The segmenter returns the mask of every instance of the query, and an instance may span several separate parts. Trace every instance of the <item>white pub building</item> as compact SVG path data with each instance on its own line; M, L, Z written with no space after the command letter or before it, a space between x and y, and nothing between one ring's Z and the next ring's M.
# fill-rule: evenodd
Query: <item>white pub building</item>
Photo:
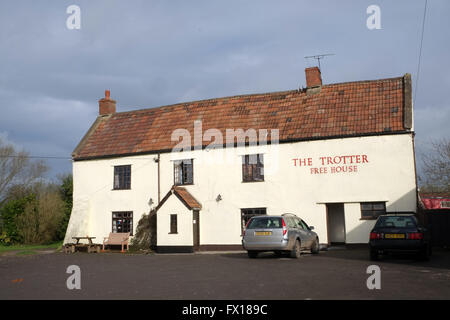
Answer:
M413 114L410 74L395 78L323 85L319 68L306 68L306 89L210 99L126 112L116 112L116 102L109 97L109 90L99 102L99 116L73 152L73 208L64 243L72 242L72 236L91 236L102 239L112 232L129 232L135 234L138 222L143 214L156 213L156 244L158 252L190 252L198 250L219 250L242 249L241 240L246 221L253 215L294 213L315 227L322 245L368 243L370 231L378 215L388 212L416 212L417 192L414 147Z

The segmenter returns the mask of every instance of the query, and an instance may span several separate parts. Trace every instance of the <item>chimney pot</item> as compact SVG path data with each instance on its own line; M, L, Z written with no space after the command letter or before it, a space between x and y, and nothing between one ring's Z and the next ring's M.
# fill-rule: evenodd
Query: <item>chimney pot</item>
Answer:
M116 112L116 101L111 99L110 98L110 90L105 90L105 97L99 100L99 115L105 115L112 114Z
M306 80L306 84L308 88L314 87L318 87L322 86L322 81L320 69L317 67L311 67L305 69Z

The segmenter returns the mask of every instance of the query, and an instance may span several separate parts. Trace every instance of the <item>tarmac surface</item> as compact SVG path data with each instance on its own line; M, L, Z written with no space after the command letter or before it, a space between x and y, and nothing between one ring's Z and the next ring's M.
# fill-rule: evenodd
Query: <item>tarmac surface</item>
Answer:
M361 299L450 299L450 250L434 250L430 261L419 261L407 256L388 256L379 261L370 261L368 251L363 249L344 249L338 250L321 251L319 255L305 254L299 259L279 258L270 253L261 254L257 259L248 259L246 252L218 252L207 254L161 254L79 253L72 254L50 253L26 256L0 256L0 299L90 299L164 299L214 300L219 299L246 300ZM377 265L380 269L380 289L368 289L367 282L372 273L366 273L369 265ZM73 280L72 273L67 273L67 268L72 265L78 266L80 270L80 289L68 289L67 283L69 276Z

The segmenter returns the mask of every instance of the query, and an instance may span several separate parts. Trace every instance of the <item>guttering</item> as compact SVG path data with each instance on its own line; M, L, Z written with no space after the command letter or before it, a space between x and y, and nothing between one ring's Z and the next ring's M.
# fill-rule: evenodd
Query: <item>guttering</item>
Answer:
M396 131L388 131L376 133L353 134L347 135L323 136L318 137L296 138L280 140L277 144L282 144L300 142L312 141L329 140L349 138L392 135L410 134L415 135L414 131L410 130L400 130ZM79 161L98 160L132 156L149 155L155 154L170 153L174 150L172 149L159 149L161 150L156 150L141 152L118 154L106 155L87 157L79 157L73 156L72 161ZM208 146L212 147L216 145L205 145L201 147L204 149ZM223 144L221 148L226 148L228 144ZM267 146L271 144L271 141L266 141ZM250 145L247 141L244 146L248 146ZM232 147L238 147L237 142ZM190 151L195 151L191 149Z

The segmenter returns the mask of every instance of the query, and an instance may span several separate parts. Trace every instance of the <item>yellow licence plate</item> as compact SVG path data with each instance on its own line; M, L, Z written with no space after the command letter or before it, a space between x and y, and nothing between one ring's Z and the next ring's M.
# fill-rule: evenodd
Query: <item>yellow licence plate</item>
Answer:
M268 236L272 235L272 232L270 231L265 231L263 232L255 232L255 236Z
M385 234L384 237L386 239L403 239L405 238L405 234Z

